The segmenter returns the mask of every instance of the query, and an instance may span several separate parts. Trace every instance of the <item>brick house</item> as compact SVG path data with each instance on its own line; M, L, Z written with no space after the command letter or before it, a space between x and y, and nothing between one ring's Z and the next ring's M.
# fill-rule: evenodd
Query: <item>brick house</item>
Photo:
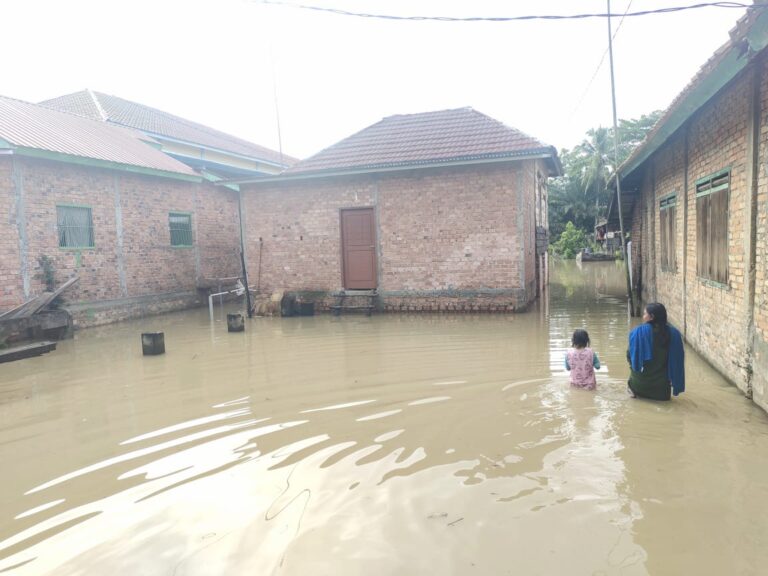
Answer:
M240 180L250 281L263 292L293 291L327 307L340 290L376 290L379 308L386 310L513 310L525 308L536 297L546 279L547 179L561 172L556 149L469 108L391 116L339 142L274 177Z
M287 165L277 163L278 152L269 151L262 165L246 172L238 162L228 169L221 153L216 167L164 151L165 140L109 122L0 96L0 211L6 223L0 245L0 312L14 308L45 290L40 259L48 256L57 286L76 274L81 279L64 296L77 326L91 325L201 304L198 288L205 279L240 276L240 236L238 216L238 190L209 182L220 178L208 172L214 168L222 175L268 173L263 166L277 172ZM174 124L190 133L196 124L165 114L162 130L173 131ZM226 135L207 129L223 142ZM171 144L181 146L178 134ZM186 141L186 150L194 148Z
M765 168L768 163L768 10L756 5L731 31L730 40L715 53L671 105L643 143L620 168L625 229L631 230L634 285L644 301L661 301L667 306L671 321L681 329L687 342L733 383L768 411L768 179ZM614 201L609 220L616 224L618 212Z

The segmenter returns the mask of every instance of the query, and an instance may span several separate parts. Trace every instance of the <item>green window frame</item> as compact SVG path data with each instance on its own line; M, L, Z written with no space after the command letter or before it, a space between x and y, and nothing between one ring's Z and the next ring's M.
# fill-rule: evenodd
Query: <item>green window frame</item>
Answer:
M58 243L60 248L94 248L94 236L92 210L90 206L68 205L56 205L57 217L57 221Z
M193 246L193 237L191 217L191 213L175 212L169 212L169 219L170 245L174 247L189 247Z
M697 277L722 285L728 285L728 237L729 197L731 178L731 169L727 168L696 181L697 260Z
M676 249L676 212L677 198L675 193L662 197L659 202L660 216L659 220L660 224L660 241L661 269L664 271L673 272L677 272Z

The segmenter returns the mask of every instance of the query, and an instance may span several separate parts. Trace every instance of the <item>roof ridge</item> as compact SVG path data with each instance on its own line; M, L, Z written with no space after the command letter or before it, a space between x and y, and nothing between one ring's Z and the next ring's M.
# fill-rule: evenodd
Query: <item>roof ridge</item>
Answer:
M94 92L86 87L86 92L90 97L94 104L103 122L109 121L109 117L101 105Z
M529 139L533 140L538 143L546 147L551 147L551 145L533 136L528 133L517 128L509 125L497 119L475 109L470 109L474 112L498 124L508 130L512 130Z
M100 125L104 123L102 120L99 120L90 116L48 105L41 103L28 101L3 95L0 95L0 98L11 100L43 109L57 113L76 117L80 119L87 120L91 122L95 122ZM135 129L127 126L116 125L112 124L112 126L125 130L129 130L137 134L140 132ZM63 96L69 96L81 93L84 91L79 91Z
M383 121L390 118L403 117L416 116L430 114L435 114L447 112L453 112L461 110L473 111L478 112L470 106L462 106L464 107L449 108L438 110L432 110L420 112L393 114L382 118Z
M162 115L166 117L202 131L212 135L222 136L239 141L240 143L277 153L277 152L266 147L220 130L208 126L200 123L145 104L125 99L119 96L103 93L98 91L93 93L100 96L105 96L119 100L124 103L143 108ZM283 154L284 157L288 155ZM116 122L114 119L112 122Z

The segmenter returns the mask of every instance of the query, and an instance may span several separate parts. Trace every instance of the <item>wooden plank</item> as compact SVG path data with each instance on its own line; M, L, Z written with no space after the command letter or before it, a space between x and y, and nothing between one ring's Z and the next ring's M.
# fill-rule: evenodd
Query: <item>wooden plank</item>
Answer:
M28 301L20 306L12 310L0 315L0 319L14 319L25 318L33 315L51 303L55 298L79 280L79 276L74 276L68 280L53 292L45 292Z
M0 350L0 363L3 363L38 356L56 349L57 342L43 341L24 345L6 349Z

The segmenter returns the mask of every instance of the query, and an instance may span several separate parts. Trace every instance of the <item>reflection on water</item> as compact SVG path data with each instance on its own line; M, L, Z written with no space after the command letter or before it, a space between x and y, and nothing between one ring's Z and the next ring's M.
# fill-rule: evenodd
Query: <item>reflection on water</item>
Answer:
M529 313L517 315L437 315L253 319L244 333L228 334L223 315L210 327L206 309L83 331L52 354L0 367L0 457L4 465L0 507L0 573L27 574L422 574L762 574L766 536L768 449L768 419L689 350L687 360L689 392L668 404L631 400L625 394L627 317L621 268L616 263L556 264L549 296ZM573 329L586 327L603 363L596 392L570 390L562 359ZM163 329L168 353L159 357L141 357L140 332Z

